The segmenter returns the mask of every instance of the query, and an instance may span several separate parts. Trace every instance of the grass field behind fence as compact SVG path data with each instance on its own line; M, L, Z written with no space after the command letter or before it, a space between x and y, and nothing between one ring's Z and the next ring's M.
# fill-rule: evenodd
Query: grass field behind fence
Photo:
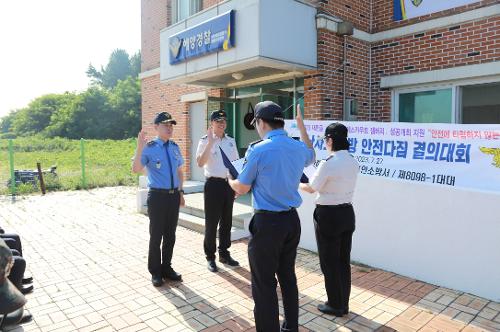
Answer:
M63 190L73 190L82 188L82 177L80 153L80 141L60 138L49 139L37 138L20 138L13 140L14 150L14 167L19 170L28 169L35 170L37 161L41 163L42 169L47 169L51 166L57 166L57 178L46 176L45 180L48 191ZM107 186L132 185L137 183L137 176L131 173L131 158L135 150L136 142L134 138L126 140L85 140L85 151L87 188ZM0 194L7 194L11 191L7 186L10 176L8 145L8 140L0 140ZM39 187L34 189L32 185L22 185L17 188L17 193L21 194L40 191Z

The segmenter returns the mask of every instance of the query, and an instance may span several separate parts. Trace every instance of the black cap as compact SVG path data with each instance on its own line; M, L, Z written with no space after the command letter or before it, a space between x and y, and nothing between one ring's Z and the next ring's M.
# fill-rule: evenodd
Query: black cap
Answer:
M348 134L348 130L346 126L340 123L336 122L329 125L325 130L324 138L325 137L340 139L347 139Z
M225 111L223 110L216 110L211 113L210 120L212 121L227 120L227 115Z
M168 112L159 112L161 113L157 113L155 118L154 120L154 124L165 123L171 123L175 125L177 124L176 122Z
M252 126L255 122L257 118L261 119L273 121L284 121L284 115L281 107L277 104L271 101L264 101L256 104L254 114L254 118L252 122Z

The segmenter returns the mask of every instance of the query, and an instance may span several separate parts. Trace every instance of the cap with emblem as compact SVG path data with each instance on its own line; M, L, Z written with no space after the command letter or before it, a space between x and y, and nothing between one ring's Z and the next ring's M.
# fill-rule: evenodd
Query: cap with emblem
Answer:
M0 302L0 315L4 315L12 312L22 307L26 303L26 299L14 285L10 281L7 277L12 265L13 260L12 253L10 249L2 239L0 239L0 298L2 299Z
M281 107L277 104L271 101L264 101L255 105L254 118L252 122L252 126L255 123L257 119L262 119L272 121L284 121L284 115Z
M155 118L154 120L154 124L167 123L171 123L175 125L177 124L176 122L168 112L159 112L161 113L157 113Z
M211 113L210 120L212 121L216 121L227 120L227 115L225 111L223 110L216 110Z

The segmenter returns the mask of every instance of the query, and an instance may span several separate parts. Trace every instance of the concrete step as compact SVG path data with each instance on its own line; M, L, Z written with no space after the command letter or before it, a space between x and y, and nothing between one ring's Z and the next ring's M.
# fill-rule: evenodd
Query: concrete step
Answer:
M180 208L180 212L194 216L203 219L205 218L205 215L204 210L195 206L190 206L186 205L186 206ZM235 227L244 228L245 219L251 218L252 213L245 213L247 214L233 215L233 219L232 224Z
M205 229L205 222L204 218L201 218L197 216L182 212L179 212L179 218L178 225L197 232L203 234ZM231 230L231 241L239 240L239 239L248 237L250 235L248 231L248 226L249 220L246 222L244 222L242 227L235 225L233 220L233 226Z

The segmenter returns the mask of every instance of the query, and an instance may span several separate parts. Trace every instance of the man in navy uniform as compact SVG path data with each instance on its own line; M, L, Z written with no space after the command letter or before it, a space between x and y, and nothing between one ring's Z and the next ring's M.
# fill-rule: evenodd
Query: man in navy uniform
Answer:
M210 117L211 123L207 131L207 135L200 139L196 153L198 166L204 168L204 174L207 179L205 183L204 190L205 228L204 246L204 250L208 264L209 271L214 272L218 270L215 262L217 226L219 226L219 262L238 267L239 263L231 257L228 250L231 245L231 238L232 216L235 193L228 183L228 171L223 162L221 149L231 161L239 159L239 156L235 140L231 137L224 133L227 126L227 116L225 111L221 110L213 111Z
M276 275L281 286L285 320L281 328L282 331L298 331L298 290L295 272L295 259L301 231L299 218L296 209L302 203L298 188L304 168L314 162L315 154L303 123L299 106L297 117L297 124L301 134L302 143L289 137L284 129L284 115L280 106L268 100L256 105L254 123L262 140L251 145L246 154L246 162L241 173L236 180L228 181L237 194L246 194L251 188L253 196L254 213L249 228L252 236L248 246L248 253L252 279L252 293L255 304L254 313L257 331L271 332L280 331L278 301L276 290Z
M154 120L154 127L157 133L157 137L147 143L145 131L141 131L138 136L137 148L132 167L133 172L140 173L146 168L147 172L149 192L147 202L150 222L149 229L150 235L148 261L148 269L152 276L152 282L155 287L163 285L163 279L168 279L178 281L182 280L181 276L171 266L171 262L179 213L179 206L184 205L183 190L183 172L181 167L184 162L178 145L171 139L176 122L168 112L162 112L157 114Z

